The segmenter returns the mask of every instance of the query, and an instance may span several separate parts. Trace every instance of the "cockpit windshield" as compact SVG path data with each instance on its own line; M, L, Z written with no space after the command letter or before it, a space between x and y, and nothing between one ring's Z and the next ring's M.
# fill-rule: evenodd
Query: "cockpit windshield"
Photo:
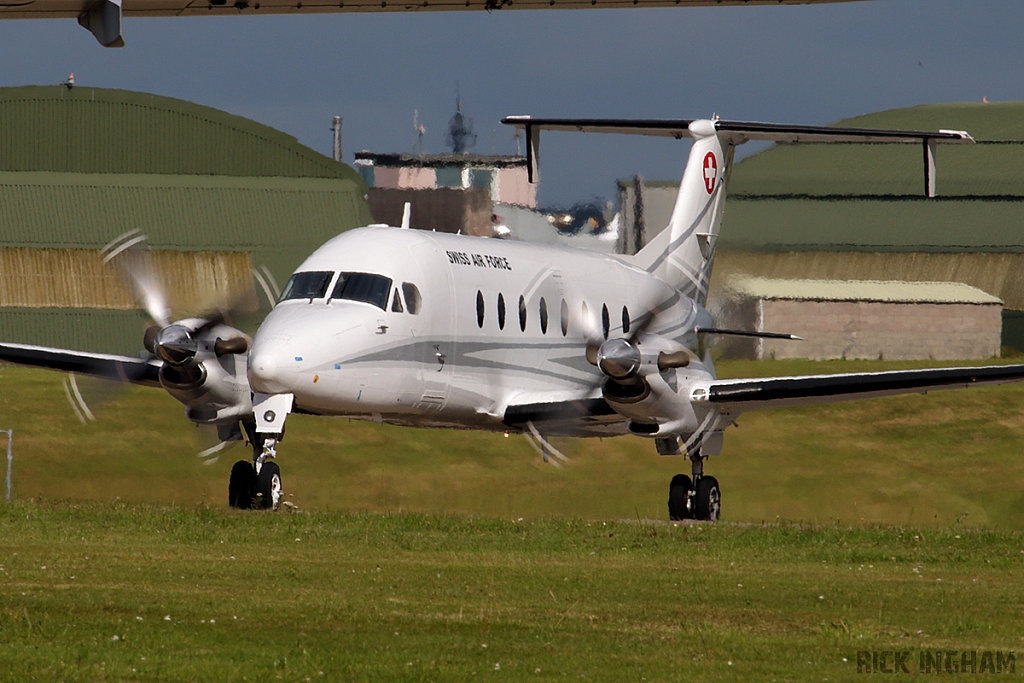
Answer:
M342 272L331 295L331 299L344 299L364 302L372 304L385 311L391 290L392 280L382 275L363 273Z
M325 296L334 273L330 271L312 271L293 274L286 285L278 302L293 299L317 299Z

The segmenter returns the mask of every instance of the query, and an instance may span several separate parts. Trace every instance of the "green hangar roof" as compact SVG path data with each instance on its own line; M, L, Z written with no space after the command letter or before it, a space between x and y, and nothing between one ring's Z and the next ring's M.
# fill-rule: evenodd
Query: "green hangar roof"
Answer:
M0 223L0 246L96 250L127 230L139 229L148 235L150 248L186 251L244 251L252 253L254 261L268 264L276 277L284 277L319 244L342 231L372 222L361 177L350 167L313 151L285 133L242 117L181 100L122 90L55 86L0 88Z
M245 118L186 101L143 93L112 89L54 86L29 86L0 89L0 171L44 171L82 173L138 173L249 176L275 176L355 179L355 171L301 144L292 136Z
M756 251L837 250L933 252L1024 252L1024 140L1024 102L926 105L876 113L836 122L838 126L967 131L978 141L976 145L940 146L937 152L937 198L925 198L921 147L913 145L879 144L778 144L739 162L733 170L720 244L726 248Z

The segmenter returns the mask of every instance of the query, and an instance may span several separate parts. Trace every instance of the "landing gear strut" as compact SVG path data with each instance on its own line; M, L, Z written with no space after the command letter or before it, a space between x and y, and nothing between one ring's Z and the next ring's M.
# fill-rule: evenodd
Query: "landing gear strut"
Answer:
M280 468L272 459L276 457L276 447L281 438L282 434L268 434L258 433L257 443L262 440L262 448L257 448L254 444L254 466L257 473L255 485L255 496L257 505L264 509L276 510L280 502L282 491Z
M676 475L671 482L668 503L670 520L677 521L687 519L693 519L713 522L719 520L721 495L719 484L715 478L703 475L703 463L705 456L694 454L690 456L692 467L692 478L683 474Z

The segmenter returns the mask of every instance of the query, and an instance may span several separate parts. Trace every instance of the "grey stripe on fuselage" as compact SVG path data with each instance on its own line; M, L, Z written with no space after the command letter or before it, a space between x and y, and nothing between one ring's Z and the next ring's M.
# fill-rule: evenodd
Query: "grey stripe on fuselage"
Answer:
M455 357L446 358L445 363L450 364L453 370L471 368L480 369L513 370L544 377L556 377L584 387L592 387L601 376L598 370L585 360L586 346L582 340L568 339L550 342L503 342L487 341L481 342L453 339L426 340L418 339L411 342L352 356L335 359L316 368L327 371L338 365L353 367L363 364L398 363L419 363L432 370L437 370L436 347L455 345ZM569 351L567 355L544 359L549 362L581 373L581 377L516 363L513 354L524 351L560 350L565 349ZM674 307L683 296L674 289L669 297L651 309L630 320L630 330L641 324L651 316L656 316ZM696 323L695 309L691 308L685 318L667 328L659 330L660 334L667 335L677 330L684 330ZM500 361L480 358L477 354L500 351L509 356L508 360Z
M560 343L537 343L525 342L517 344L493 342L475 342L448 339L444 340L418 340L384 349L377 349L367 353L333 360L315 368L328 371L338 365L353 367L366 364L377 366L383 363L421 363L427 369L435 371L440 367L435 355L437 346L455 346L456 356L445 358L445 364L450 366L456 371L461 368L506 370L510 369L532 375L556 378L584 387L593 386L600 377L598 370L586 362L585 347L581 342L571 341ZM500 351L510 354L517 351L548 350L565 349L572 353L556 358L545 358L547 362L586 373L584 377L575 376L534 367L515 364L515 359L510 357L508 361L498 361L481 358L474 354L493 351Z
M670 242L667 249L660 255L655 260L646 270L651 273L656 271L676 249L677 249L693 234L697 227L711 207L714 202L721 187L720 184L713 194L710 196L708 201L701 211L682 235L675 240ZM666 229L671 230L671 223Z

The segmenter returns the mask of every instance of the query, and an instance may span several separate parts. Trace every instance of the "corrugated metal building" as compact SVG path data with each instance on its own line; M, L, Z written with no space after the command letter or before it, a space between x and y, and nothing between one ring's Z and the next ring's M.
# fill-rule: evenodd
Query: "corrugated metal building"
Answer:
M257 269L268 283L281 282L316 247L339 232L372 222L365 199L366 187L355 171L298 143L293 137L253 121L192 103L143 93L93 88L54 87L0 88L0 246L0 338L13 342L44 344L87 350L136 353L145 323L116 273L101 264L99 249L119 235L135 228L145 233L177 316L196 312L216 299L254 290L252 271ZM269 305L260 287L263 306Z

